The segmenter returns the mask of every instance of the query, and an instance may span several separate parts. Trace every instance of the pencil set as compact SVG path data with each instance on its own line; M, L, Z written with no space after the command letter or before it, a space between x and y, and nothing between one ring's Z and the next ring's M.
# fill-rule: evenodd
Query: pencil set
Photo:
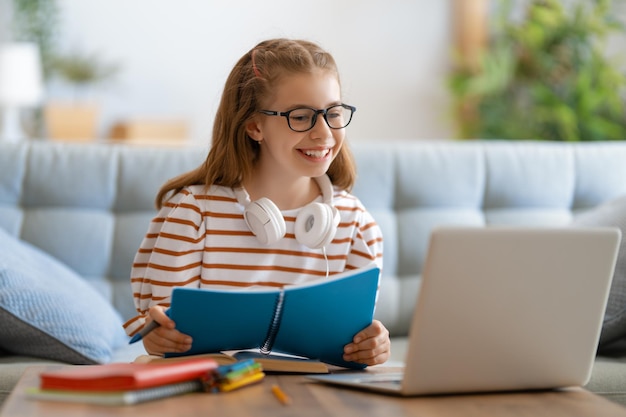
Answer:
M261 364L251 359L220 366L206 377L204 381L204 390L210 392L228 392L260 381L265 377Z

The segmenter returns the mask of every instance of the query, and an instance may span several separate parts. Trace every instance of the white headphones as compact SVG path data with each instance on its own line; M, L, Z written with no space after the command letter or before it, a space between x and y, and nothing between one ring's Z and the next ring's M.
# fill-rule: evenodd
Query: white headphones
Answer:
M332 205L333 191L332 183L327 174L319 177L314 178L322 191L323 203L311 203L301 209L296 217L294 233L298 242L314 249L322 248L328 245L334 237L340 220L339 211ZM247 192L242 187L234 190L239 203L244 206L244 218L248 227L261 243L267 245L275 243L285 236L286 230L285 221L278 207L269 199L264 197L252 202Z

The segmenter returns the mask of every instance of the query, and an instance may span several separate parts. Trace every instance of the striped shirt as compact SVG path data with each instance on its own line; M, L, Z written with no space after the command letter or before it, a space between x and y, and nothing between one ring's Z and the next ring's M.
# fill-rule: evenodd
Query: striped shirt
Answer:
M335 237L326 248L326 257L321 249L312 249L298 242L294 234L294 223L300 209L282 211L286 226L286 235L276 243L267 246L260 243L246 225L243 215L245 207L239 204L232 188L214 185L206 191L203 185L193 185L185 188L170 199L153 219L134 259L131 274L131 286L138 315L123 324L127 333L133 335L144 326L149 307L156 305L169 306L172 288L179 287L229 289L279 287L308 282L326 276L327 266L330 275L366 266L374 262L382 269L382 232L371 215L357 198L345 191L334 191L333 204L338 210L341 218ZM323 202L320 195L316 201Z

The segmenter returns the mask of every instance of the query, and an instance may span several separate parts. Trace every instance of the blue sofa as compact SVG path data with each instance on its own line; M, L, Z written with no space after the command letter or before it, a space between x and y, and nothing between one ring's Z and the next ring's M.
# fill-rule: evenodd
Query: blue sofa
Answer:
M101 361L127 361L142 353L140 344L128 346L118 324L135 314L128 280L132 259L154 213L154 194L164 181L203 162L207 146L153 147L112 144L79 144L32 141L16 144L0 143L0 229L6 237L0 239L0 251L10 253L19 243L6 243L10 238L25 244L21 258L38 259L41 254L53 257L40 264L29 260L18 268L16 281L29 279L45 288L19 304L15 314L10 303L26 292L22 287L2 306L11 326L0 323L0 402L6 397L27 365L35 363L67 361L94 363ZM420 273L431 228L441 224L567 225L579 213L589 211L626 194L626 142L573 144L526 141L384 141L351 143L360 174L354 192L370 210L383 230L385 240L384 269L376 316L392 331L394 360L403 360L404 342L420 281ZM618 340L598 356L588 389L626 405L626 355ZM68 310L79 322L76 329L52 329L56 323L47 322L44 307L61 314ZM70 279L59 279L47 262L59 261L70 269L57 274L71 274L88 283L100 299ZM95 355L82 345L57 338L82 330L80 337L97 344ZM53 289L69 299L44 299ZM105 328L105 316L107 331L89 330L89 322ZM3 264L0 255L0 269L11 263L11 258ZM87 302L87 307L78 306L78 301ZM102 338L94 342L94 333ZM47 271L37 274L37 268Z

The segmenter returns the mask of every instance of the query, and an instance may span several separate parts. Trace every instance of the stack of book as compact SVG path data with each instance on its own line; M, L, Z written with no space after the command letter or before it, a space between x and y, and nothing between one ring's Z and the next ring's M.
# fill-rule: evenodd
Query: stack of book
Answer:
M102 365L65 367L60 369L41 372L40 377L40 386L29 389L26 394L30 399L87 403L105 405L129 405L194 392L221 392L230 391L262 380L264 376L261 365L251 360L220 366L215 360L208 358L195 358L190 360L167 363L117 363Z

